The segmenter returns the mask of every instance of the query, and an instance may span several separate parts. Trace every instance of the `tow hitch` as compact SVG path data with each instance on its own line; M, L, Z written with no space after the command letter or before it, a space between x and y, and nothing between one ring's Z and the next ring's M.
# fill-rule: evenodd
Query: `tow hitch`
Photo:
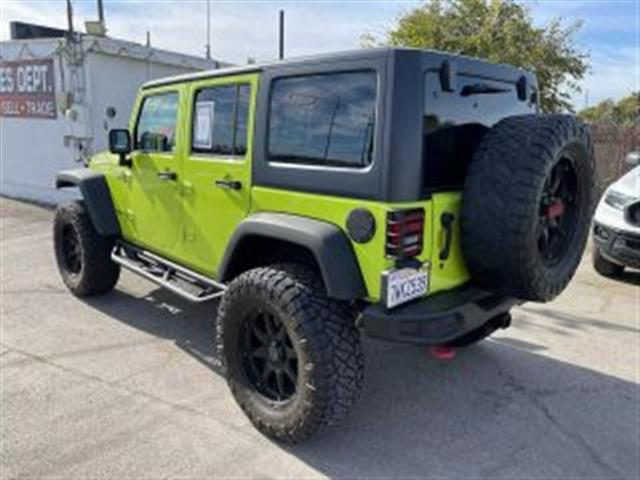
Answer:
M439 346L431 347L430 352L433 357L438 360L451 360L455 357L457 352L456 348L444 345Z

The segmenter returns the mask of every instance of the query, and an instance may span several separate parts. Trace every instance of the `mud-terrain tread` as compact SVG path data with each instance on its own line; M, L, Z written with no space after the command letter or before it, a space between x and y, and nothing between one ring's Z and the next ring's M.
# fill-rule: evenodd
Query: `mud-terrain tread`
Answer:
M115 238L100 235L95 229L85 205L83 201L73 201L59 206L56 210L54 220L54 248L60 274L64 283L75 296L86 297L102 294L112 290L118 281L121 267L112 261L110 256L114 245ZM80 273L75 275L65 271L61 242L62 227L67 224L71 224L76 231L80 241L82 259L81 261L82 267Z
M461 219L461 240L466 263L475 281L491 290L525 300L549 301L559 294L573 277L586 243L593 204L594 157L590 136L586 126L574 117L566 115L523 115L506 118L499 122L486 134L474 155L465 181ZM587 187L573 246L555 269L543 268L538 255L533 255L531 242L535 235L535 219L538 215L539 199L546 174L553 166L558 152L567 144L575 145L582 153L580 160L580 174Z
M229 387L240 406L256 428L268 436L285 443L296 443L308 438L323 427L337 424L348 415L362 388L364 372L364 358L359 333L354 323L355 314L347 304L327 297L324 285L318 274L309 267L295 264L276 264L247 271L236 278L229 286L219 306L216 330L216 342L218 356L227 371ZM255 294L265 296L280 307L295 323L295 329L301 340L315 357L313 362L308 362L304 368L308 373L310 381L305 384L305 394L310 400L301 404L291 421L286 424L271 421L252 409L249 402L245 402L240 390L244 388L241 381L231 378L224 349L225 325L239 319L227 318L228 308L241 297Z

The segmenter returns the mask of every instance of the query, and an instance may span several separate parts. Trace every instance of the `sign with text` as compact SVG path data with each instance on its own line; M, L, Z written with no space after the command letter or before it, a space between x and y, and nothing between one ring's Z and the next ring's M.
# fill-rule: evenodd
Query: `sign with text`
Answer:
M52 59L42 59L38 60L6 61L0 62L0 117L19 117L53 119L57 117L55 96L54 67Z

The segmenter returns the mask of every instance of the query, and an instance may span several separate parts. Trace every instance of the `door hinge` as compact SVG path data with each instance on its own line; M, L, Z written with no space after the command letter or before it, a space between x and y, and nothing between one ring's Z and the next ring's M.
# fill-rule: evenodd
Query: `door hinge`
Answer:
M193 190L193 185L192 183L188 181L184 181L182 184L182 192L184 196L189 196L193 194L194 188Z
M122 170L118 175L118 178L125 183L127 183L127 184L131 182L132 175L130 171L126 170Z
M135 217L135 213L130 209L126 209L125 212L125 216L126 220L130 223L134 223Z
M193 230L185 227L183 231L183 237L184 241L191 241L195 240L195 234Z

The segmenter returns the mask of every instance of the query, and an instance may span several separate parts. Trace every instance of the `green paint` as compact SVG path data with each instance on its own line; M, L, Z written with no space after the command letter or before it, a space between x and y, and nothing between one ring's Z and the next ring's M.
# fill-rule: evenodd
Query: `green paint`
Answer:
M134 106L130 126L132 138L136 121L145 97L174 91L180 96L175 149L170 153L147 153L136 151L131 154L132 168L119 166L117 156L106 153L95 156L90 167L105 173L125 240L166 256L204 274L214 277L235 228L246 216L258 212L279 212L303 216L329 222L345 230L348 213L355 208L367 208L376 220L375 236L366 244L352 243L367 287L367 300L374 302L380 299L380 280L383 272L394 267L393 260L385 256L385 230L387 213L391 210L420 207L425 209L424 248L418 259L431 265L431 293L457 287L469 279L463 260L459 238L459 219L461 196L459 192L435 194L430 200L406 203L388 203L251 186L251 168L258 74L246 74L143 90ZM191 153L193 101L195 92L204 87L239 84L249 84L251 88L246 156L242 157L225 157ZM450 257L444 263L438 259L444 243L444 234L439 218L444 211L455 214L453 242ZM215 187L215 180L233 179L242 182L241 190L226 190ZM176 172L177 181L161 181L156 174L167 171Z

